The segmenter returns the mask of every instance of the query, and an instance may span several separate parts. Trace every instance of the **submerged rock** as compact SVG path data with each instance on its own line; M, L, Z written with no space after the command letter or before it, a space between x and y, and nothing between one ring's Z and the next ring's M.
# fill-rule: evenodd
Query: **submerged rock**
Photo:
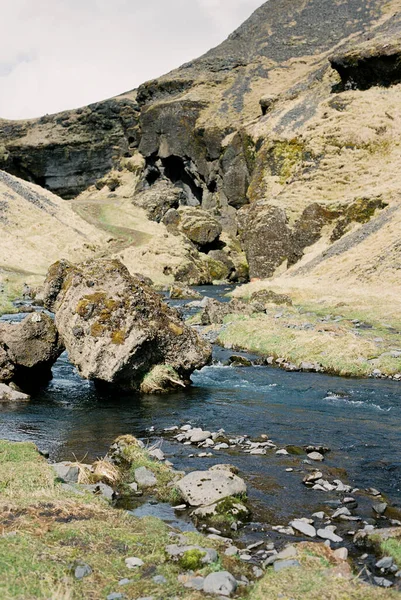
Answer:
M111 259L100 259L75 266L67 261L59 261L50 268L45 284L45 305L55 312L55 322L64 340L70 359L83 377L100 382L115 384L128 389L139 389L146 393L166 391L189 384L189 377L192 372L208 363L211 358L211 346L181 320L176 310L168 307L156 293L136 276L132 276L120 261Z

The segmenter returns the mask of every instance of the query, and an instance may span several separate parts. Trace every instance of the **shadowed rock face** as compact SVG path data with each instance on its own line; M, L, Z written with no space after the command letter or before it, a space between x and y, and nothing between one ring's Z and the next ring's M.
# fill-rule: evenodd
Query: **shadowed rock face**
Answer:
M50 269L45 285L45 305L54 312L57 327L63 337L71 361L85 378L130 389L137 389L141 386L144 391L165 391L174 387L188 385L190 373L211 361L211 346L192 329L188 328L179 317L177 311L168 307L153 290L137 277L131 276L126 268L117 260L101 259L75 266L65 261L56 262Z
M121 157L130 153L129 148L138 145L138 106L134 101L113 99L73 111L68 111L54 115L48 115L36 120L21 122L0 121L0 147L4 147L0 155L0 168L14 175L45 187L63 198L72 198L105 175L118 162Z

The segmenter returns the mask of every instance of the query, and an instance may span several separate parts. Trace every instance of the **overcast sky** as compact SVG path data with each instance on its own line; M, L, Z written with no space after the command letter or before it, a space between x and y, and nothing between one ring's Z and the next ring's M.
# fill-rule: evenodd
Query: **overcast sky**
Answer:
M131 89L147 80L158 76L200 55L223 40L261 4L264 0L0 0L2 10L0 44L0 118L28 118L76 107L107 98Z

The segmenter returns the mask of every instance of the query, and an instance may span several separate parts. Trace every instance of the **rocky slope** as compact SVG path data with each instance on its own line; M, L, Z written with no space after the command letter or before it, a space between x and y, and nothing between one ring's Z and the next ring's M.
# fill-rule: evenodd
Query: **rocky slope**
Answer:
M251 278L269 278L330 248L329 255L336 263L336 276L342 276L340 265L345 253L337 248L362 249L357 230L374 217L397 228L399 177L394 165L399 161L400 0L383 1L276 0L265 3L218 48L162 77L118 97L89 107L23 122L0 121L0 168L46 187L68 199L80 194L76 210L93 224L93 209L98 200L113 201L122 221L129 211L144 211L146 222L160 223L177 247L175 264L162 275L191 283L220 279L243 280L249 273ZM399 257L399 248L393 245L388 269L371 270L362 253L357 277L379 280L391 272ZM386 254L388 226L372 226L367 238L377 232L377 257ZM157 256L158 248L148 248L148 258ZM131 269L129 256L120 256ZM130 255L132 246L127 242L125 253Z

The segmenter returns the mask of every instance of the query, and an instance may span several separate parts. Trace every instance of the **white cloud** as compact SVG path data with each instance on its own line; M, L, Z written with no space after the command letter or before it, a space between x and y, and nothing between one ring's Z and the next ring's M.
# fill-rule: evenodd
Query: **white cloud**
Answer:
M220 42L261 4L263 0L145 0L14 0L2 0L2 34L0 38L0 118L28 118L84 105L127 91L147 80L158 76L200 55Z

